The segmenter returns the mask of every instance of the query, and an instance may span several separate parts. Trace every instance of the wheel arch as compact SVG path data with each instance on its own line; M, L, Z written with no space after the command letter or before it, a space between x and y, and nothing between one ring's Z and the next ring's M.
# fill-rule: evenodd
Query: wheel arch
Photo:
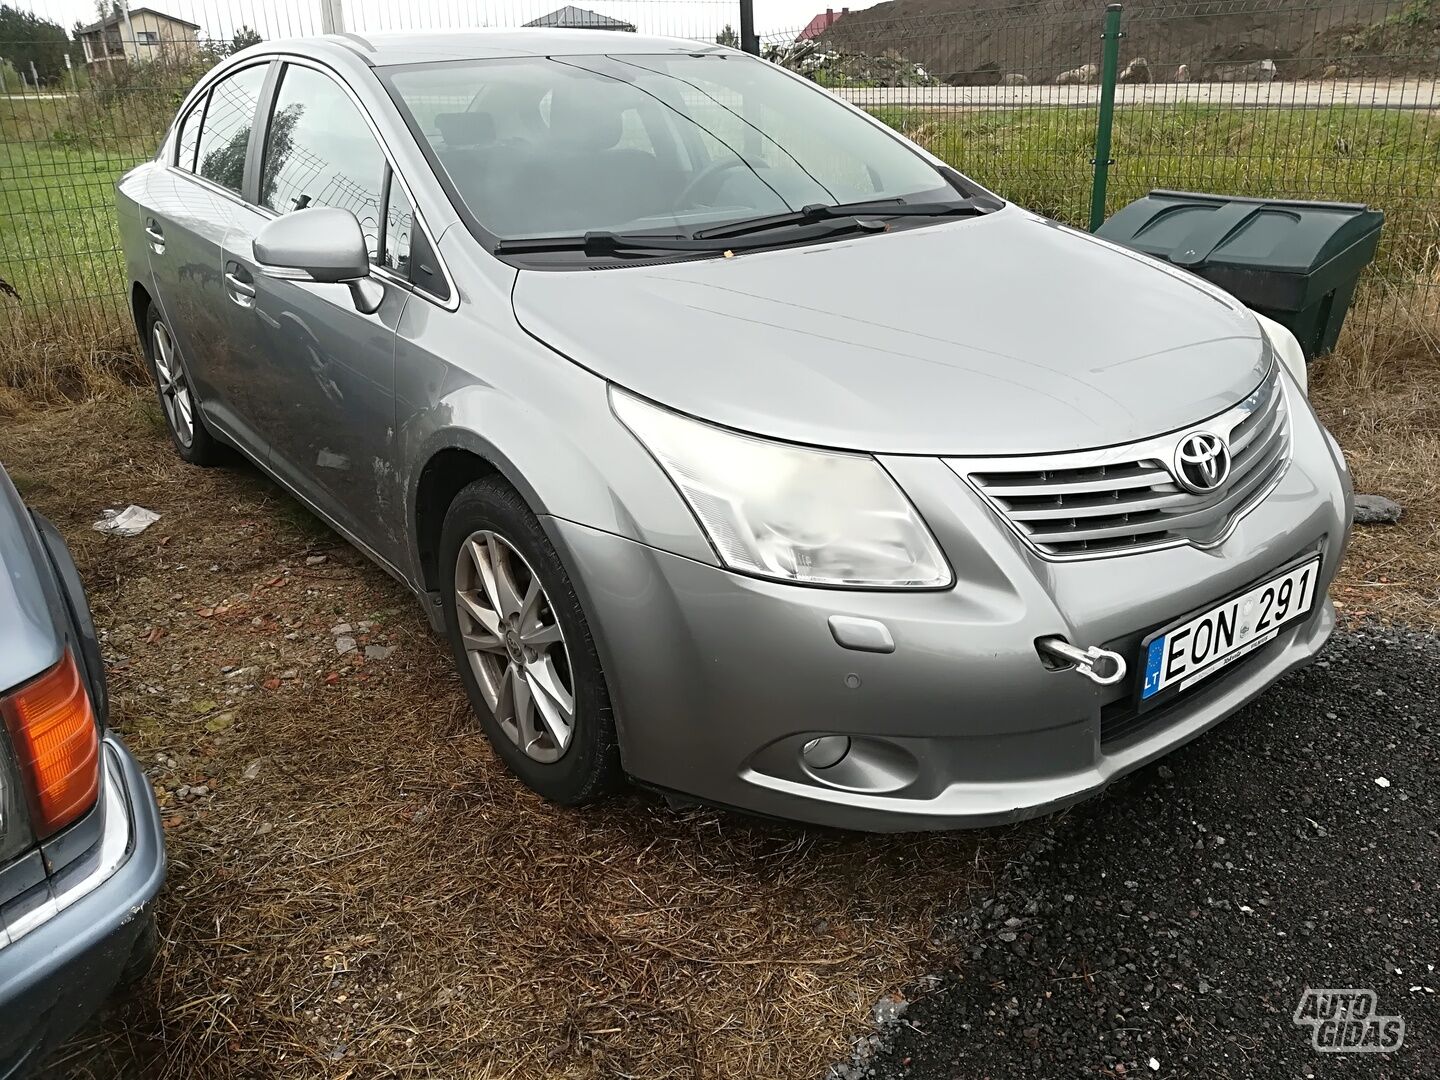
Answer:
M410 554L410 576L423 592L433 594L437 584L438 539L445 512L460 488L486 475L499 475L520 495L550 533L563 559L569 558L548 520L559 519L713 564L715 553L676 489L642 445L610 413L607 388L597 379L557 381L521 396L476 383L457 388L401 423L396 456L405 463L404 493ZM545 398L545 410L524 404Z
M137 333L143 347L149 348L146 342L146 322L150 308L154 305L154 301L149 291L141 281L134 281L131 286L129 299L132 317Z
M432 592L439 588L439 553L440 537L446 512L460 491L473 482L492 476L499 476L518 492L538 517L547 511L531 485L511 462L486 441L472 432L457 429L438 433L423 457L424 464L417 470L410 494L411 539L415 563L424 591Z

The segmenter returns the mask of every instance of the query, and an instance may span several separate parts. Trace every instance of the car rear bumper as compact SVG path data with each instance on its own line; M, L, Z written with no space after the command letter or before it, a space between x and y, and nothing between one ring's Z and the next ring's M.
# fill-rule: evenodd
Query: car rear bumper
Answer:
M882 458L925 518L957 571L955 588L928 592L866 592L795 586L748 577L563 520L546 519L591 619L612 695L625 767L638 781L717 804L831 826L884 831L986 826L1046 813L1094 793L1114 779L1194 738L1318 653L1334 627L1334 610L1325 596L1348 539L1351 487L1309 409L1297 410L1291 462L1271 493L1241 520L1223 544L1209 550L1184 547L1067 563L1047 561L1028 549L970 488L938 459ZM1059 634L1078 646L1106 645L1124 654L1135 671L1144 635L1242 591L1310 552L1322 557L1315 606L1264 647L1149 715L1133 716L1137 681L1099 688L1072 670L1049 670L1037 654L1036 639ZM843 647L829 628L833 615L883 622L894 646L884 653ZM850 737L849 766L816 770L801 761L804 743L826 734Z
M21 897L0 914L9 942L0 948L0 1079L15 1075L36 1064L96 1012L116 984L130 957L164 878L165 856L159 812L150 784L132 756L112 733L103 741L105 825L94 850L39 887L47 894Z

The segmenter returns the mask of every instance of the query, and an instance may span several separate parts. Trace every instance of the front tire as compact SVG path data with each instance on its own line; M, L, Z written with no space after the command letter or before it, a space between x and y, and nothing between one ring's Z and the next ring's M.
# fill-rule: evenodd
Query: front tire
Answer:
M146 322L145 351L167 429L176 452L189 464L208 466L222 463L227 457L226 449L206 426L185 364L173 335L156 307L151 304Z
M491 743L510 769L530 788L551 801L570 807L590 802L617 788L623 778L610 700L593 638L571 582L541 525L519 494L499 477L476 481L462 490L448 509L441 532L440 557L446 631L463 684Z

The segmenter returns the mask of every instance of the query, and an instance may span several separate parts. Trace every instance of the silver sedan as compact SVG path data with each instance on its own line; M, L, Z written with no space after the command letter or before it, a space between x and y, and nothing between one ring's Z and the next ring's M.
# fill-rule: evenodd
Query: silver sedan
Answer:
M950 828L1007 821L1067 804L1201 733L1319 651L1335 621L1326 593L1346 545L1350 489L1342 456L1311 410L1295 339L1203 281L1011 205L871 117L788 72L724 47L631 35L544 30L270 41L224 61L187 96L156 158L124 176L117 191L134 311L178 454L203 465L238 450L412 590L449 644L482 727L513 773L548 799L580 805L631 779L675 795L808 821L864 829Z

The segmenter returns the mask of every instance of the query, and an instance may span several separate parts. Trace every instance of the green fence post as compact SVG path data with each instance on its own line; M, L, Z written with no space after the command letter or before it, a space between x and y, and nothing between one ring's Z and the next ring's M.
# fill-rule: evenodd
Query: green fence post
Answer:
M740 0L740 47L743 51L759 56L761 52L758 37L755 32L754 25L753 0Z
M1118 61L1119 41L1122 35L1120 28L1122 5L1118 3L1107 4L1102 40L1101 96L1096 133L1089 227L1093 234L1104 221L1109 166L1114 163L1111 158L1111 140Z

